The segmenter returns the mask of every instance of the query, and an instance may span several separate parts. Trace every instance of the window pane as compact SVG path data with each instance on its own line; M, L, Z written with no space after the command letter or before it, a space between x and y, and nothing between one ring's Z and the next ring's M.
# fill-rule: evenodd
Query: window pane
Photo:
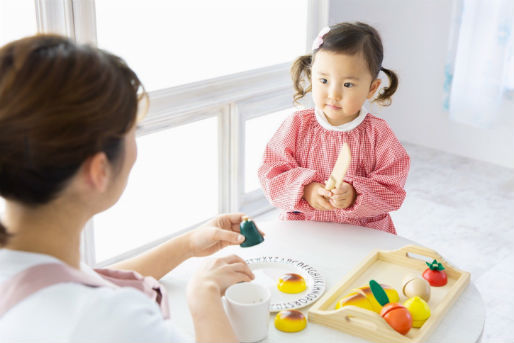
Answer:
M100 262L131 249L135 248L205 220L216 215L218 211L218 128L217 116L208 119L147 135L138 138L138 158L131 173L127 187L119 202L112 208L94 217L96 261ZM200 136L203 144L198 144Z
M251 119L246 121L245 126L245 194L260 188L260 184L257 175L257 171L262 161L264 150L266 145L285 118L293 113L296 110L293 108L287 109Z
M19 39L19 38L37 33L37 26L35 8L35 1L31 0L12 1L6 0L0 0L0 47L13 40Z
M230 0L190 0L186 1L168 0L96 0L97 34L99 46L123 57L132 68L136 71L148 90L154 90L290 61L305 51L305 42L307 22L307 0L268 0L252 1Z

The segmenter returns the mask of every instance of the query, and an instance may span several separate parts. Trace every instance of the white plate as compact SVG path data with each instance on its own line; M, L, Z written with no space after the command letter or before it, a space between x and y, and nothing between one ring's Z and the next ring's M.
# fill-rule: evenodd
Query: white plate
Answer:
M269 288L271 293L270 312L276 312L287 309L298 309L306 306L312 303L320 297L325 290L326 285L324 280L320 273L313 267L297 259L292 258L263 256L261 257L251 258L246 260L255 275L255 279L253 282L263 285ZM278 290L277 285L280 277L287 273L295 273L301 275L305 280L307 288L302 293L290 294L284 293Z

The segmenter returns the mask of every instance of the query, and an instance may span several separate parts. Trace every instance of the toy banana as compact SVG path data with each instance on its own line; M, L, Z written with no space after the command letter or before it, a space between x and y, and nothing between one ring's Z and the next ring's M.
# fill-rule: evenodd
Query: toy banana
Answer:
M375 312L380 313L382 306L378 303L373 294L369 286L365 286L352 290L352 292L343 297L336 305L336 310L342 307L351 305L370 310ZM393 288L387 285L381 284L391 302L399 302L399 295L397 291Z

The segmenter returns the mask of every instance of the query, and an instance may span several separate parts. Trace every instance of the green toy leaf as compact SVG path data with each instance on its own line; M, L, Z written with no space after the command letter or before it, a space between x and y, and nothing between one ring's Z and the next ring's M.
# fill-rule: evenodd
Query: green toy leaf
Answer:
M380 284L378 283L374 280L370 280L369 285L372 292L375 298L380 305L383 306L389 303L389 299L386 293Z
M435 259L432 262L432 263L425 262L428 267L432 270L441 271L445 269L444 266Z

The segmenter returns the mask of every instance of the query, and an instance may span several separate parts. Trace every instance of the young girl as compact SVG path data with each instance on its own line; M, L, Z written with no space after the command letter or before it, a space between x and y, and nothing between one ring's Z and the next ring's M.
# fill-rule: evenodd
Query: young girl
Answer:
M379 88L381 81L378 77L380 70L389 77L389 86L383 89L374 101L388 105L391 97L397 88L398 80L394 72L382 66L383 50L380 36L375 29L364 23L341 23L322 30L314 42L312 54L299 57L294 63L291 69L296 94L295 102L311 90L315 108L296 112L284 121L267 145L258 175L265 194L273 205L283 210L280 218L291 220L310 220L345 223L368 227L396 234L394 225L388 212L396 210L400 207L405 197L404 187L410 164L409 156L385 121L369 113L363 105L367 99L372 99ZM351 151L351 162L343 182L339 187L331 191L325 190L325 182L330 176L343 143L347 143Z
M209 255L230 244L239 244L245 239L238 231L243 214L222 215L200 227L168 241L148 252L115 265L115 269L94 270L80 262L80 239L82 229L92 216L112 206L122 194L137 154L135 132L139 100L146 95L135 73L119 57L85 45L77 45L62 36L44 35L30 37L13 42L0 49L0 195L6 199L6 210L0 229L0 342L183 342L187 339L171 325L164 289L153 279L139 274L159 279L188 257ZM238 342L225 313L220 299L226 288L232 284L253 279L253 273L240 257L233 255L212 260L199 269L189 284L187 296L197 342Z

